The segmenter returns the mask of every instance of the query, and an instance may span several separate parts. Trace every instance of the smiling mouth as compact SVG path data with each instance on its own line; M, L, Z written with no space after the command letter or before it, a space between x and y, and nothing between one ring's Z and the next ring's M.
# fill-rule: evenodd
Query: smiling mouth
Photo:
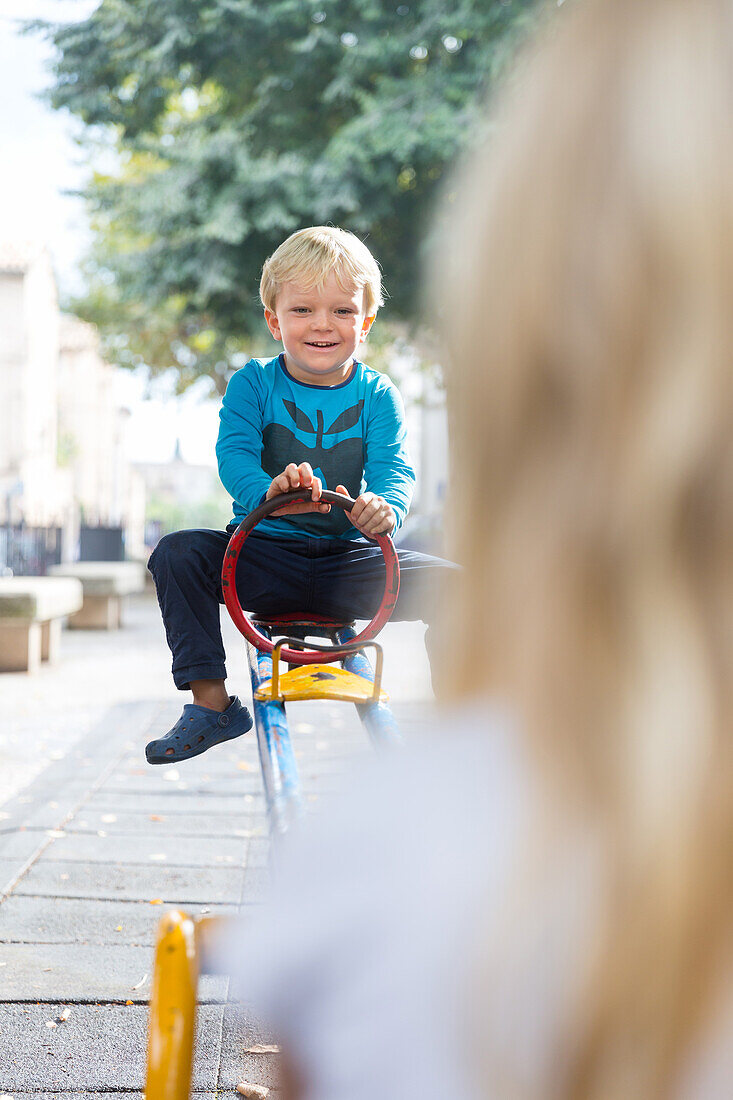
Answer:
M308 347L309 346L322 349L326 349L331 348L337 346L337 342L306 342Z

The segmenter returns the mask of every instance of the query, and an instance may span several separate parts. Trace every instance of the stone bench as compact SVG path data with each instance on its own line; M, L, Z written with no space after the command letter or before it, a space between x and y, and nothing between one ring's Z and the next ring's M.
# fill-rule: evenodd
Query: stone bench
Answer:
M69 577L1 577L0 582L0 671L35 672L42 660L53 662L57 659L62 618L80 610L83 599L82 585L78 580Z
M122 623L122 607L124 596L145 591L145 566L139 562L100 562L84 561L52 566L50 572L54 577L76 578L83 587L83 606L69 619L69 627L79 629L101 629L110 630L119 628Z

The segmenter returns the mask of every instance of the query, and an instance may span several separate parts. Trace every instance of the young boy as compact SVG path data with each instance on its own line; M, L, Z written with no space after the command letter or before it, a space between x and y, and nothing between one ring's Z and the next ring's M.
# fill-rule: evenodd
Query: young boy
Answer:
M179 762L244 733L253 725L248 710L225 690L225 656L220 632L221 572L227 541L242 519L265 499L301 487L312 490L310 501L284 507L260 523L244 544L237 566L237 590L242 606L261 615L311 611L343 621L372 618L383 591L384 569L380 548L364 536L396 532L408 512L415 476L406 450L403 406L398 391L388 378L354 358L383 302L379 267L367 248L355 235L333 227L311 227L292 234L265 263L260 288L266 322L284 352L269 360L253 359L230 378L220 414L221 424L216 448L221 481L234 500L234 519L225 532L205 530L182 531L163 537L149 560L173 658L172 670L175 686L194 695L171 731L146 746L149 763ZM408 551L400 551L401 587L394 618L429 620L444 573L454 568L450 563ZM350 514L319 502L323 487L351 495L357 501Z

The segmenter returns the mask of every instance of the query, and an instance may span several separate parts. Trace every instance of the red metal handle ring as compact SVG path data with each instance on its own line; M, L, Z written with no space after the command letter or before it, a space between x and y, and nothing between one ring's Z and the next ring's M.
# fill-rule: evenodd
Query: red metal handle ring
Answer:
M269 499L246 516L232 536L226 549L222 571L222 587L225 604L236 627L260 652L271 653L274 647L273 642L257 630L242 608L237 594L235 580L238 557L245 540L256 525L269 514L288 503L310 499L310 490L298 489ZM330 659L335 660L349 652L355 643L373 639L389 620L397 600L399 589L399 563L391 536L384 534L373 536L384 556L386 571L385 589L379 606L371 622L345 647L334 646ZM306 664L324 662L324 653L313 650L301 651L283 647L281 651L281 659L291 664ZM321 502L338 506L349 512L356 501L346 495L325 490L321 494Z

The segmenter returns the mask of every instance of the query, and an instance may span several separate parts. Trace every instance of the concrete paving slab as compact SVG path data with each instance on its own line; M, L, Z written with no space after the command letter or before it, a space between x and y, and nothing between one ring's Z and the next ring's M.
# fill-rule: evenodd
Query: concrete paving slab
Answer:
M73 1092L51 1092L34 1090L30 1093L15 1089L11 1100L21 1100L30 1095L36 1100L108 1100L123 1096L125 1100L145 1100L144 1094L140 1091L116 1090ZM238 1094L234 1091L220 1090L213 1092L193 1092L189 1095L191 1100L227 1100L231 1097L238 1100Z
M57 1004L0 1004L0 1092L59 1100L87 1100L112 1093L141 1100L147 1015L143 1002L149 992L150 976L138 991L130 988L152 969L152 944L159 919L174 904L196 915L204 908L232 911L238 902L256 905L267 890L268 831L255 740L250 735L183 764L151 769L144 760L144 742L168 728L179 715L183 697L173 691L165 702L153 696L164 687L151 677L148 700L109 708L65 757L54 759L32 785L0 808L0 881L12 879L37 842L50 844L0 909L0 981L29 1001L51 999ZM303 703L287 708L309 812L318 813L338 786L342 769L349 760L372 750L353 707ZM255 1025L228 1012L224 1061L218 1061L223 1006L204 1005L200 1016L210 1038L196 1076L199 1100L225 1095L235 1100L234 1086L239 1079L272 1084L276 1057L247 1054L247 1047L271 1040ZM58 992L78 995L69 1021L47 1030L61 1008ZM411 736L420 736L425 723L418 708L410 704L401 716ZM232 843L247 854L247 870L216 865L216 856L233 855ZM97 655L78 652L85 684ZM172 861L182 849L200 868L177 868ZM122 993L136 1004L88 1004L89 998L123 1001ZM98 674L113 667L119 680L119 664L109 654ZM400 667L387 672L386 687L394 690ZM157 646L166 665L161 629L156 610ZM63 837L47 837L46 830L64 832ZM6 1071L7 1051L13 1066Z
M57 827L82 801L108 768L128 752L128 727L134 730L145 728L160 707L156 700L128 702L98 710L99 718L82 740L65 752L57 748L52 726L47 736L49 747L44 748L37 729L26 730L22 739L37 746L43 761L32 766L33 780L12 797L6 797L0 811L0 828L16 828L41 815L37 823L52 828ZM0 794L4 786L0 780Z
M241 904L257 904L265 900L269 889L270 881L270 872L268 867L253 867L245 869L240 898Z
M50 1029L45 1024L58 1018L60 1006L55 1004L28 1005L0 1005L0 1030L3 1036L3 1058L0 1064L0 1089L6 1092L71 1091L77 1094L87 1091L141 1090L144 1085L148 1016L147 1006L93 1005L73 1006L68 1020ZM201 1091L215 1091L220 1049L223 1008L219 1006L203 1006L198 1015L198 1031L194 1070L194 1088Z
M101 946L89 944L0 944L0 988L0 1001L13 1002L47 1001L84 1003L110 1001L146 1003L150 995L153 965L153 953L149 947L127 946ZM220 976L203 976L199 986L199 999L202 1003L226 999L228 979Z
M75 799L73 804L60 803L56 800L47 800L36 805L23 807L23 812L9 822L2 820L2 811L0 811L0 831L3 835L9 833L17 832L19 828L31 829L52 828L62 828L87 803L84 795Z
M306 754L313 762L323 759L334 760L345 763L363 756L368 756L372 750L371 745L363 731L359 737L345 741L334 738L326 741L322 735L306 736L293 735L292 740L299 758Z
M159 772L152 776L131 774L126 775L115 772L100 786L101 793L127 792L152 795L164 798L171 792L171 788L178 792L186 791L195 796L206 795L241 797L247 793L256 794L261 793L262 787L261 776L256 772L231 774L225 779L214 778L206 780L201 777L187 777L177 771L178 778L166 780Z
M23 794L6 803L0 811L0 826L4 832L16 830L21 827L33 824L42 827L54 828L67 819L80 805L93 787L94 779L104 770L104 766L96 772L91 771L88 775L79 775L75 777L59 778L58 782L49 780L43 775ZM63 783L63 788L59 789L58 783Z
M233 814L175 814L163 815L159 813L104 812L83 808L65 827L66 835L95 834L101 830L111 836L143 833L152 837L248 838L264 835L263 815L239 813Z
M247 851L246 864L247 868L261 868L268 867L270 863L271 845L269 838L265 837L249 840Z
M278 1054L249 1053L247 1049L259 1045L276 1045L276 1040L242 1005L230 1005L225 1008L222 1032L221 1056L218 1083L221 1088L233 1090L238 1082L245 1080L249 1083L277 1089Z
M151 814L195 816L201 814L229 817L239 813L265 813L265 801L263 792L228 795L213 792L200 796L191 792L168 791L156 794L124 790L117 791L101 790L90 797L83 808L103 812L128 812L147 816Z
M296 750L296 758L301 779L310 778L314 779L324 777L330 780L343 776L346 764L351 762L355 757L353 753L344 758L332 757L322 753L316 757L313 751L305 752L299 754ZM368 756L365 751L362 756Z
M17 860L10 860L0 859L0 897L2 897L11 887L15 882L22 865Z
M117 901L91 901L87 899L45 898L11 895L0 907L0 943L84 943L106 945L136 945L150 947L154 944L158 925L165 907L152 906L148 903ZM237 905L204 906L197 904L185 906L185 911L192 917L231 914L237 911Z
M201 839L189 836L184 842L179 837L147 836L140 834L130 837L116 835L110 837L103 828L102 835L68 835L64 832L51 837L46 833L29 839L27 832L5 839L4 844L0 844L0 855L8 859L24 859L39 843L48 842L42 856L43 861L125 865L155 863L184 867L206 867L219 864L240 867L245 865L248 841L243 838Z
M150 765L138 745L133 752L124 756L120 762L120 770L126 773L137 774L142 770L147 774L163 774L168 767L173 766L178 768L189 776L198 776L219 777L239 770L248 771L248 765L257 765L257 745L254 732L250 732L242 737L213 747L204 753L174 765Z
M48 831L44 830L29 831L23 827L0 835L0 859L15 861L20 865L32 857L51 842Z
M33 866L15 888L15 895L141 901L161 899L164 904L193 903L239 903L243 882L243 871L235 867L217 868L172 868L157 864L146 866L127 865L123 867L63 862L42 861ZM3 865L0 860L0 873Z
M3 834L15 831L22 826L30 829L57 828L64 822L75 809L78 801L63 804L56 799L43 802L32 807L25 805L17 808L16 812L10 814L6 804L0 812L0 830Z

